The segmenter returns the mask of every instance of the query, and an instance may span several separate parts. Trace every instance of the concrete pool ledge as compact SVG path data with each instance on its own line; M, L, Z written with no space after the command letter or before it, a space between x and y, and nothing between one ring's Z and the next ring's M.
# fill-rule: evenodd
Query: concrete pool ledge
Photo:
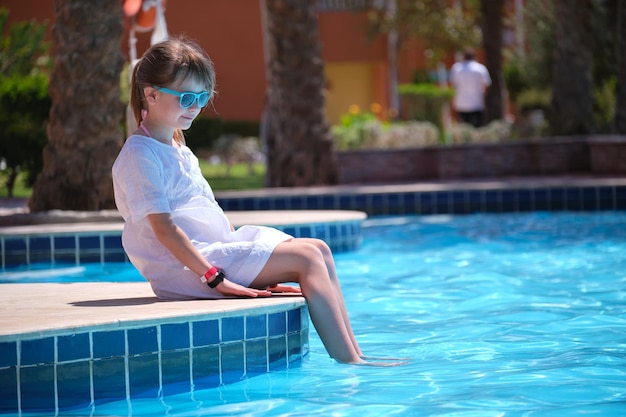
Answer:
M205 318L217 319L252 314L270 314L288 309L298 308L307 305L303 297L290 295L275 295L271 297L238 299L170 301L160 300L155 296L147 282L117 283L101 282L99 283L80 283L2 284L0 295L0 315L3 319L0 323L0 342L4 342L64 334L87 327L92 331L110 330L189 321Z

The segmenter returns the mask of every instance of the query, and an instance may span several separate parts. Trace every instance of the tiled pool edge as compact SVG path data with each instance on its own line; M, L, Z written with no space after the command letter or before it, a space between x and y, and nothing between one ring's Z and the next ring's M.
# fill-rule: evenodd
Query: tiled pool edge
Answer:
M153 397L213 387L238 381L245 377L291 366L308 353L309 327L306 304L302 297L290 297L289 300L268 300L243 309L206 314L173 315L141 321L134 320L110 321L105 324L74 329L59 329L47 332L41 337L26 337L8 341L0 341L0 413L45 410L49 411L140 397ZM93 295L99 295L98 283L76 284L6 284L21 288L28 285L65 287L75 285L94 288ZM147 283L127 283L120 286L140 286L147 295L150 291ZM205 300L195 309L207 307L215 301ZM126 290L120 289L118 294L125 294Z
M121 234L124 223L107 223L45 224L10 227L0 227L0 269L40 262L51 263L62 262L68 264L119 262L128 262L121 243ZM294 212L282 211L272 215L259 216L262 222L255 223L274 227L296 237L313 237L326 241L334 252L340 252L358 249L361 243L361 222L367 217L364 213L355 211L322 211L313 213L302 211Z
M308 353L309 327L307 306L303 298L297 296L297 302L285 302L269 311L256 303L249 308L228 313L204 313L176 319L149 316L143 320L92 326L71 326L61 329L0 336L0 413L61 410L73 407L132 398L172 394L172 390L186 391L213 387L237 381L244 377L290 366ZM77 265L86 262L128 261L121 246L122 224L99 224L42 225L2 228L0 234L3 268L14 261L18 263L45 262L69 262ZM341 216L322 214L326 221L310 215L293 222L282 215L268 224L299 237L314 237L326 240L335 251L356 249L361 243L361 223L367 216L363 213L345 213ZM93 289L97 293L100 284L92 283ZM29 284L1 284L20 286ZM222 300L208 301L217 304Z
M216 196L225 210L355 210L364 212L370 215L401 215L462 214L481 212L554 211L567 210L617 210L626 209L626 178L586 178L562 178L514 179L387 185L348 186L290 189L275 189L245 192L222 192Z

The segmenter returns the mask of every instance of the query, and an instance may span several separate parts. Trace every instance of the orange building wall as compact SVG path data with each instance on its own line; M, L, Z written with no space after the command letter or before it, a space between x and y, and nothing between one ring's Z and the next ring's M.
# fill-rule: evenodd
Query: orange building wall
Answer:
M364 13L342 12L324 12L319 14L319 24L320 40L322 47L322 56L327 62L342 61L386 61L387 58L386 39L380 36L373 40L367 40L366 35L366 17Z
M165 15L170 35L185 34L197 40L208 53L214 62L217 78L217 95L214 101L214 109L208 108L205 114L231 120L260 120L265 95L266 73L264 58L261 16L259 2L255 0L169 0ZM145 41L138 46L139 56L149 45L149 34L145 34Z
M262 114L266 85L266 70L264 61L263 38L260 4L260 0L168 0L165 13L169 34L185 34L199 41L213 59L216 68L218 94L214 103L214 109L208 108L205 114L229 120L259 120ZM322 12L319 17L319 27L323 58L327 65L341 65L360 64L365 66L371 75L361 77L369 80L359 95L363 100L379 103L386 109L388 101L388 90L387 41L383 35L371 41L366 39L365 14L348 12ZM52 26L54 15L54 0L4 0L2 4L10 9L10 21L21 21L33 18L39 21L48 20ZM407 51L399 53L399 82L408 82L420 60ZM141 55L149 45L151 33L138 33L137 56ZM124 38L121 47L124 54L128 56L128 37ZM350 98L342 97L339 102L348 102ZM342 80L329 80L329 86ZM362 103L364 108L370 104Z

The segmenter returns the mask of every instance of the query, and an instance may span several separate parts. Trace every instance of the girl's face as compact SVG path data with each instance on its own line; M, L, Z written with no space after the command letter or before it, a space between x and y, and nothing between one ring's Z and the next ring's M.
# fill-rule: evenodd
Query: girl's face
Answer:
M171 128L185 130L191 127L193 121L203 108L198 104L198 100L194 100L193 104L190 107L184 108L180 105L181 100L179 96L171 93L177 92L178 93L190 92L199 94L205 91L203 82L192 77L182 80L178 80L171 85L167 86L170 91L168 92L156 90L152 93L154 98L154 105L150 107L150 113L155 116L159 123L166 125Z

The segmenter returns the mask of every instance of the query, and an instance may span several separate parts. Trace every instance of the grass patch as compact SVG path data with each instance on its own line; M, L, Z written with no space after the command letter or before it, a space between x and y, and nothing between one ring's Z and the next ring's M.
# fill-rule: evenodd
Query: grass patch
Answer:
M204 177L208 180L211 186L214 191L239 190L259 189L264 187L265 173L265 165L260 163L252 165L252 171L250 172L247 164L235 164L230 167L230 170L223 164L214 165L208 162L200 160L200 167ZM32 188L27 186L25 181L26 175L23 173L19 175L14 188L14 197L19 198L27 198L31 196L32 192ZM8 198L8 190L6 186L6 175L0 172L0 197Z
M239 190L259 189L264 188L265 176L265 172L266 168L264 164L258 163L252 165L251 170L246 163L233 164L229 170L225 164L214 165L208 162L200 160L200 167L204 177L206 178L214 191Z
M26 185L26 173L19 173L14 185L13 194L13 198L28 198L32 193L32 188ZM7 178L6 173L0 172L0 197L4 198L8 198L8 189L6 183Z

